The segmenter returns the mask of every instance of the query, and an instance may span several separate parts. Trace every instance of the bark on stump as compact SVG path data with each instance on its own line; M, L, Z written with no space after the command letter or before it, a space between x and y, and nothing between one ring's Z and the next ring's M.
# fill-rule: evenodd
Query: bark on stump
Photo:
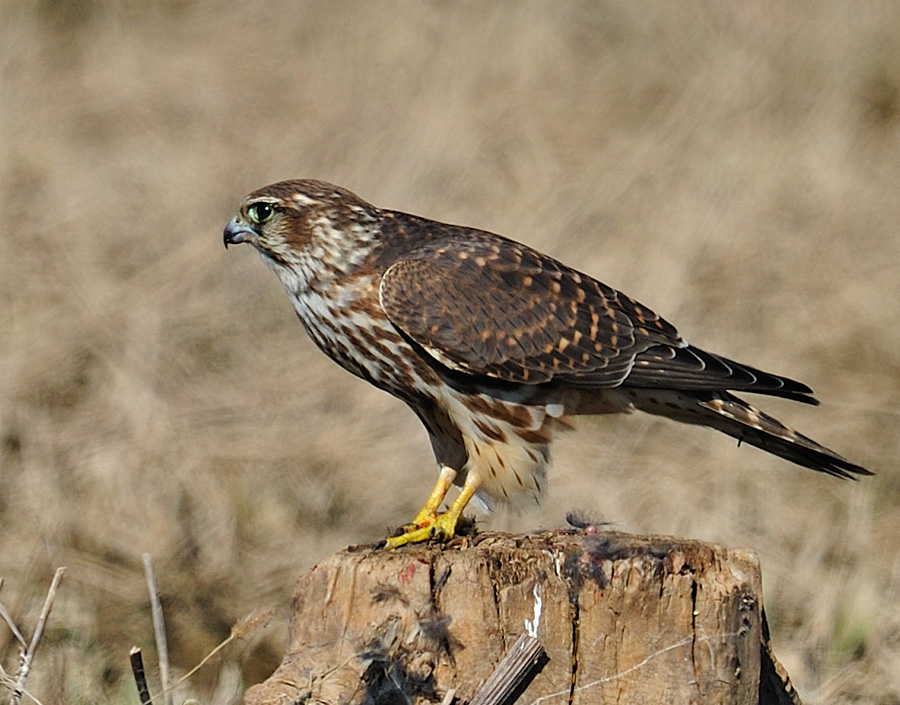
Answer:
M546 653L507 703L701 703L786 705L800 702L770 650L763 611L759 563L753 552L667 537L645 537L606 532L591 534L571 531L518 536L490 533L441 545L418 545L392 551L352 548L326 559L299 580L294 599L287 652L281 665L268 680L247 690L246 705L286 705L290 703L440 703L452 688L458 703L468 703L531 622Z

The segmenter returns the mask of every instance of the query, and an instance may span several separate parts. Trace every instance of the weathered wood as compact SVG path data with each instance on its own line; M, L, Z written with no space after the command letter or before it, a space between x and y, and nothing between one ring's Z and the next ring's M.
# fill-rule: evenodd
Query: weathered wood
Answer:
M535 637L524 631L506 653L491 675L473 696L470 705L502 705L507 702L525 680L546 655L541 642Z
M767 645L758 560L752 552L666 537L642 537L616 533L557 532L526 536L487 534L442 545L417 545L394 551L351 549L328 558L300 579L295 594L287 651L283 663L268 680L247 690L246 704L438 702L453 687L458 703L468 703L530 621L547 655L508 702L525 703L715 703L738 705L800 703Z

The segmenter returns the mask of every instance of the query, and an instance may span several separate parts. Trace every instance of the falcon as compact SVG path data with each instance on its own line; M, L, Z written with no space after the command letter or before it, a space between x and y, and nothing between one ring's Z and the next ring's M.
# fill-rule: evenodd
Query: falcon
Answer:
M499 235L375 207L343 188L317 180L292 180L269 185L248 195L224 231L225 246L249 242L281 281L301 322L316 345L343 368L407 403L425 426L438 464L438 482L421 511L399 534L387 539L387 547L453 536L462 511L474 496L489 506L530 498L537 500L545 486L553 436L575 416L640 411L714 429L804 467L842 478L873 474L748 404L733 392L749 392L818 405L807 385L691 346L671 324L634 299L534 249ZM451 485L462 487L445 512L439 511Z

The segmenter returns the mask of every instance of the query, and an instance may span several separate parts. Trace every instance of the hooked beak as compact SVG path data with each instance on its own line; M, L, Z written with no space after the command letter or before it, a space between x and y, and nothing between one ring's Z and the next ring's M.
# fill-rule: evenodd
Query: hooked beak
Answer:
M250 227L241 223L236 219L232 219L225 228L223 235L223 239L226 250L229 245L240 244L246 242L252 237L258 234Z

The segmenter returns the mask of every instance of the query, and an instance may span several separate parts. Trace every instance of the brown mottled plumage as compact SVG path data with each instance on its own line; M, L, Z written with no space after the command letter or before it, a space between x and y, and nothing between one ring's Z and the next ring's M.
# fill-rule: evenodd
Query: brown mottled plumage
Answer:
M375 208L347 190L320 181L300 180L273 184L248 195L224 233L225 245L250 242L281 280L304 327L318 346L346 369L405 401L426 425L440 470L440 479L426 506L391 546L436 536L451 537L461 510L474 494L488 501L539 495L543 488L553 431L570 415L643 411L713 428L803 466L841 477L872 474L749 405L730 392L747 391L818 404L805 384L734 362L688 345L674 327L637 301L531 248L495 234ZM464 488L446 515L436 512L452 482Z

